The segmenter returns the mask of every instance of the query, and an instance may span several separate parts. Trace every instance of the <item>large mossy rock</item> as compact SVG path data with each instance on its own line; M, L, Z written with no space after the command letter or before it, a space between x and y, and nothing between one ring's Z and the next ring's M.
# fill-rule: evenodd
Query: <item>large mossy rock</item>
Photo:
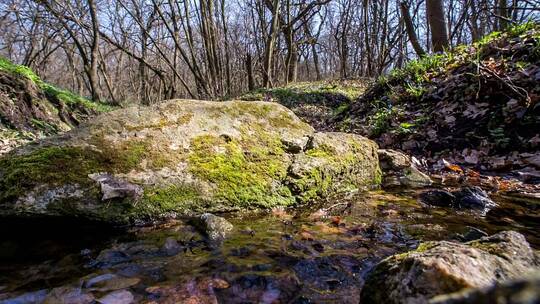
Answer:
M507 231L466 243L457 243L444 241L423 243L414 251L389 257L378 264L370 274L367 279L361 294L361 303L426 303L434 296L456 292L466 288L483 288L499 282L519 278L527 274L540 270L540 263L536 254L522 235L512 231Z
M125 224L138 220L147 221L155 218L202 212L216 212L290 205L352 188L364 188L379 185L381 177L375 143L360 136L340 133L317 133L308 125L300 121L291 111L277 104L265 102L221 102L174 100L150 107L132 107L107 113L76 130L17 150L0 159L0 216L76 216Z
M495 284L487 288L469 289L450 294L438 296L430 300L428 304L492 304L496 303L513 304L527 304L540 303L540 272L535 273L535 274L516 280Z

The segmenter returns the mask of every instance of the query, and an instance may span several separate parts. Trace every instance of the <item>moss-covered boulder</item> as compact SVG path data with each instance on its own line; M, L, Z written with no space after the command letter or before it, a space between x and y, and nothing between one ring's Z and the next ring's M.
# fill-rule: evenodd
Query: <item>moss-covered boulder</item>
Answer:
M495 303L516 304L523 304L540 303L540 272L535 274L516 280L495 284L486 288L468 289L459 292L438 296L430 300L429 304L491 304Z
M427 303L429 299L435 296L459 291L466 288L480 288L487 287L495 283L518 278L540 269L540 262L535 252L530 246L523 235L512 231L507 231L466 243L457 243L444 241L423 243L414 251L389 257L378 264L369 275L361 294L361 303Z
M376 143L360 136L337 133L314 133L312 127L300 121L291 111L276 103L235 101L221 102L174 100L151 107L132 107L103 114L93 121L75 130L14 151L0 159L0 215L7 216L76 216L124 224L164 217L201 212L217 212L290 205L328 195L337 191L379 185L381 175L378 163Z

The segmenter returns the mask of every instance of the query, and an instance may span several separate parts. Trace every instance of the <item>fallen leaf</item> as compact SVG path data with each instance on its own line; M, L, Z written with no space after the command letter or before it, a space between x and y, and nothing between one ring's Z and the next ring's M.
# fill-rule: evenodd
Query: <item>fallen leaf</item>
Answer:
M339 216L334 216L332 219L332 224L337 225L335 226L339 226L342 222L341 217Z
M451 171L456 172L462 174L463 174L463 169L458 165L449 163L449 162L443 159L443 164L444 162L445 167Z

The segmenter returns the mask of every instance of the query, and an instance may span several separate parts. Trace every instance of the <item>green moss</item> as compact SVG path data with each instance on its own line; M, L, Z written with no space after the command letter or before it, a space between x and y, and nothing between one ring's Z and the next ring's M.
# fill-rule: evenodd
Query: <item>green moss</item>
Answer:
M383 175L381 169L380 171L380 168L376 170L375 175L373 179L372 183L374 186L378 186L382 184Z
M275 128L291 128L304 130L308 131L310 127L306 124L295 119L293 118L295 117L286 112L281 112L280 110L280 113L276 116L272 116L268 117L268 120L271 126Z
M32 124L35 128L40 130L46 133L57 133L58 131L58 127L45 121L40 120L38 119L32 118L31 121Z
M128 171L135 168L140 164L147 154L149 148L147 143L142 141L129 141L124 143L117 147L115 165L116 169L120 171Z
M361 158L366 152L365 147L356 141L352 140L348 143L350 151L346 153L340 154L331 146L322 144L315 148L306 151L306 155L315 159L319 164L294 182L294 189L300 201L304 202L312 200L319 197L327 197L330 193L349 192L358 189L359 185L371 185L375 186L380 185L382 178L382 173L378 169L373 177L369 177L369 180L358 180L358 174L357 170L363 170L357 166L362 162Z
M199 211L202 206L203 201L199 189L188 185L172 185L164 187L152 187L145 189L143 196L140 202L137 202L131 213L136 217L157 215L172 211L183 212L190 211L192 212Z
M189 169L193 174L201 179L209 182L217 187L216 198L221 201L240 207L270 207L278 205L290 205L294 200L285 190L273 188L273 182L285 179L288 164L284 158L284 152L279 141L270 139L269 135L259 130L258 136L241 140L205 135L194 138L191 143L192 151L188 157Z
M414 252L419 253L424 252L433 248L437 247L439 245L435 242L423 242L425 243L421 243L414 251Z
M25 66L19 65L14 64L5 58L1 57L0 58L0 70L1 70L14 74L20 75L25 77L29 79L34 83L38 85L44 84L43 83L39 77L29 68Z
M59 185L71 183L72 184L77 183L84 184L89 182L88 174L102 171L107 169L106 160L103 155L87 148L71 147L45 147L37 150L27 155L19 156L13 156L0 159L0 170L2 178L0 181L0 201L15 199L21 194L39 184L46 184Z
M234 107L232 104L226 107L219 107L224 112L235 118L246 114L250 114L256 117L265 118L271 113L273 105L269 104L259 104L244 102L234 102Z
M314 168L307 174L299 180L294 183L299 191L297 198L300 202L307 202L319 197L323 197L327 196L329 191L332 187L334 179L334 177L330 174L323 168Z
M174 126L185 125L189 123L193 118L194 114L189 112L180 116L175 120L170 120L166 118L162 118L155 122L147 122L139 123L135 125L129 124L123 126L129 131L135 131L135 132L147 129L155 129L159 130L167 127Z
M99 112L108 112L115 108L111 106L100 102L94 102L66 90L61 89L47 83L46 83L28 67L21 65L14 64L5 58L0 57L0 70L25 77L31 81L45 92L49 96L62 102L69 106L77 105Z
M330 146L325 144L321 144L316 148L310 149L306 151L306 155L314 157L333 157L337 154L334 148Z
M39 148L27 155L3 157L0 161L0 201L12 199L40 184L58 185L73 184L89 185L94 183L88 178L89 174L98 172L125 173L140 167L143 160L152 156L148 153L156 153L149 148L149 143L141 140L133 140L115 144L101 140L98 146L100 150L85 147L65 146L56 146Z
M320 82L308 82L294 83L284 87L266 89L262 88L247 93L238 98L241 100L266 100L270 98L275 101L286 106L291 107L300 104L325 104L331 106L335 103L337 108L343 103L348 104L360 96L365 91L366 81L322 81Z
M188 124L192 119L194 115L193 113L186 113L182 115L177 119L177 124L182 125Z

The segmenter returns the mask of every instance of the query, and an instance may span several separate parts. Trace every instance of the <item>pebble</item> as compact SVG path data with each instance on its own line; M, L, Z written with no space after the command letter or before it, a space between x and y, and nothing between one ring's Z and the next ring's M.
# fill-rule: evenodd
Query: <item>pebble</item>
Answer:
M134 303L134 297L132 293L126 290L119 290L108 294L101 298L97 300L98 303L103 304L129 304Z

